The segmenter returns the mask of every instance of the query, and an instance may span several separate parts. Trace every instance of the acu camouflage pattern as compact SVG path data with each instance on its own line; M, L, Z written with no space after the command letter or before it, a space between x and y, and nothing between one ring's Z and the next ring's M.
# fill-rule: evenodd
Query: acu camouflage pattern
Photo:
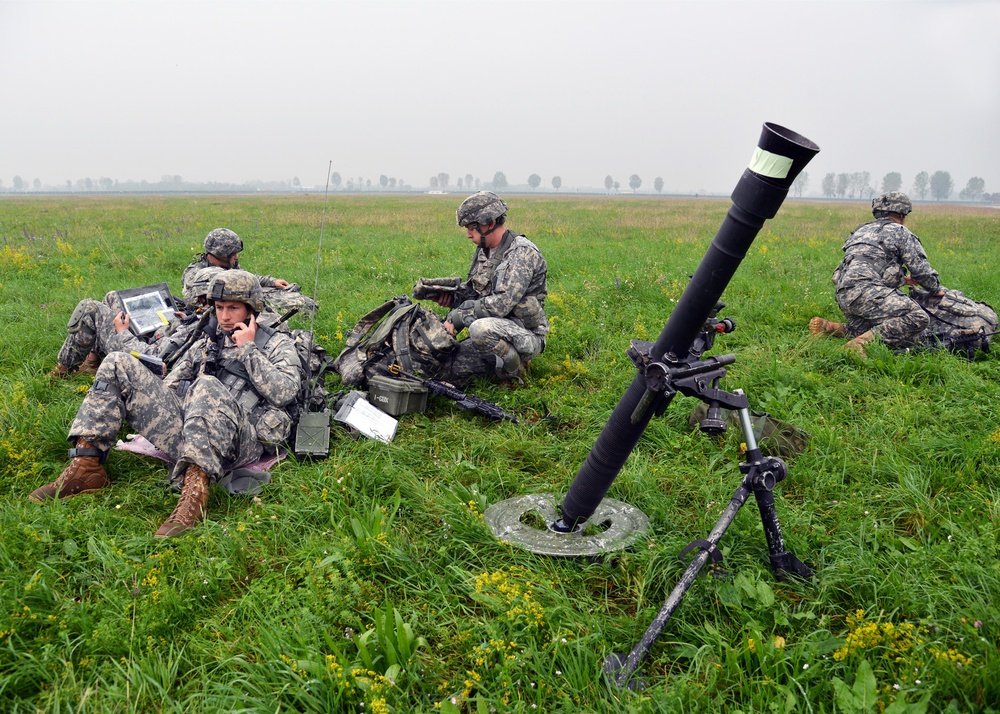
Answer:
M181 345L186 341L198 320L197 315L174 319L163 329L143 338L138 337L128 330L117 333L114 328L114 318L123 308L115 290L107 293L102 304L88 298L78 303L67 325L68 334L59 352L58 362L73 372L81 365L88 353L93 352L102 358L114 351L134 351L155 356L166 354ZM224 269L213 266L199 270L190 288L184 292L184 300L193 307L198 305L197 298L205 296L212 277Z
M209 263L206 254L201 254L198 258L186 267L182 275L182 295L186 292L194 289L193 284L199 271L209 267L217 267ZM269 298L271 293L283 292L274 286L278 279L270 275L257 275L258 280L264 292L265 301L272 302ZM313 305L312 309L315 309L315 302L304 296L300 296L305 300L303 311L309 310L309 303ZM282 298L277 300L272 308L278 311L288 311L280 309L284 303L279 300L286 300L290 298ZM242 269L238 262L231 269L237 270ZM299 288L294 284L289 287L289 291ZM219 268L225 270L227 268Z
M310 297L302 294L300 286L296 283L292 283L285 289L274 287L262 287L262 296L267 308L282 314L296 308L305 316L312 315L318 308L318 304Z
M523 364L543 351L549 326L544 310L544 302L547 296L547 263L536 246L527 238L507 230L497 248L490 250L479 247L474 254L467 279L456 290L452 304L457 306L448 316L457 330L468 327L469 338L460 342L451 365L451 378L459 385L475 374L493 374L496 364L494 353L500 340L504 340L518 352Z
M148 339L139 338L128 329L119 333L114 330L114 319L121 308L110 308L107 304L90 299L86 299L78 303L67 325L68 333L58 355L58 362L73 372L79 367L90 352L96 353L100 359L115 351L135 352L157 356L166 350L169 345L180 345L186 340L198 319L194 317L173 319L168 325L152 334Z
M908 215L912 210L912 203L906 194L898 191L891 191L883 194L873 199L872 204L873 212L893 212Z
M458 344L444 327L442 319L435 313L411 302L405 295L387 301L362 317L346 337L344 349L332 363L333 370L339 373L345 385L366 387L369 379L376 376L385 376L392 365L399 364L405 371L432 378L442 377L447 371L450 358Z
M200 373L208 337L200 339L165 380L161 380L129 354L118 352L109 355L99 369L94 382L74 420L67 439L72 443L82 437L102 450L110 450L124 421L176 461L173 481L181 480L188 464L198 465L215 482L228 470L260 458L266 446L288 439L292 421L285 408L296 399L301 385L297 353L290 336L260 328L256 342L238 347L226 336L220 349L220 364L241 365L247 378L232 378L229 370L220 370L222 379ZM176 387L187 380L191 384L182 397Z
M976 302L957 290L946 290L944 295L939 297L935 293L912 287L909 295L928 315L929 321L926 342L931 343L942 340L954 340L962 351L980 349L988 351L992 334L996 332L1000 321L997 314L991 306L983 302Z
M235 254L243 251L243 243L239 236L234 232L228 229L222 228L218 228L209 232L204 241L204 249L206 252L219 257L229 257Z
M207 297L212 304L217 301L232 301L245 303L254 313L260 313L264 308L263 296L260 284L256 276L246 271L236 269L232 269L220 273L214 277L209 286Z
M193 305L198 305L198 298L202 298L207 297L209 286L214 278L226 269L215 266L209 266L198 270L193 275L193 279L188 283L182 285L182 297L186 304Z
M838 305L846 317L846 333L852 337L873 329L889 347L900 348L918 344L929 323L928 316L920 306L900 290L907 272L922 287L934 293L940 289L938 274L929 264L919 239L905 227L885 217L862 225L849 236L844 245L845 257L833 274Z
M506 214L508 209L507 204L496 193L489 191L481 191L466 198L460 206L456 213L456 218L458 225L464 227L474 223L485 225L491 223L501 216Z

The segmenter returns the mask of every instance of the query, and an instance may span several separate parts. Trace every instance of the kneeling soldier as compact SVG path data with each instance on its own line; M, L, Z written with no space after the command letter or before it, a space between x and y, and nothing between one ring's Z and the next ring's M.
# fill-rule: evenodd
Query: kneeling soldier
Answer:
M37 502L97 491L111 484L103 465L124 421L176 461L172 480L183 485L177 506L155 534L157 538L183 534L205 518L209 483L220 479L224 471L259 459L266 448L286 440L293 422L285 408L294 402L301 387L300 363L291 337L258 325L255 317L264 307L258 279L243 270L228 270L216 275L209 288L209 300L214 303L218 322L218 335L205 335L187 351L164 381L160 379L128 353L114 352L99 367L94 382L72 424L67 440L76 446L68 452L73 460L57 479L31 492L30 499Z
M468 329L469 338L460 342L451 364L449 380L462 386L474 375L495 375L503 379L519 379L526 363L543 351L549 326L544 310L544 302L547 296L547 265L539 250L530 240L506 227L507 205L496 193L484 191L468 197L460 206L456 214L457 223L476 247L467 278L463 282L457 278L431 280L430 283L453 282L452 291L428 292L439 305L452 308L443 326L454 336L464 328Z

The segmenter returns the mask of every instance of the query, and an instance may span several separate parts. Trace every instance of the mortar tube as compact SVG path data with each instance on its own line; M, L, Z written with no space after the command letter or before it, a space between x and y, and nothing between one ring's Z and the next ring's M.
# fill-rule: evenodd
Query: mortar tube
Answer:
M775 124L765 123L750 165L744 172L732 194L732 206L650 353L652 361L660 361L669 352L675 360L683 360L766 220L774 217L784 200L793 181L820 149L816 144L797 133ZM662 393L653 399L645 414L633 415L646 390L645 376L639 372L614 410L562 502L562 518L551 527L558 532L569 532L592 515L602 500L644 431L652 415L667 406L669 397Z

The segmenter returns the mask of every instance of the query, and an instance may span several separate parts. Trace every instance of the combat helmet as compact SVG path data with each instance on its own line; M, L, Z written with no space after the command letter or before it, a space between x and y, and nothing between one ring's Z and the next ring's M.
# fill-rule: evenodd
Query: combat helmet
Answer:
M506 214L508 208L506 203L495 193L491 191L481 191L466 198L457 210L456 215L458 225L464 227L474 223L485 225L490 224Z
M249 272L237 269L224 270L216 275L210 283L207 296L209 301L213 303L217 301L233 301L245 303L254 313L259 313L265 309L262 290L258 278Z
M872 200L872 206L873 214L893 212L906 216L912 211L912 203L906 194L898 191L892 191L883 194L877 197Z
M194 304L198 298L202 298L207 296L209 291L209 287L214 277L220 273L224 272L224 268L213 266L200 269L196 272L192 281L182 289L182 295L185 303Z
M229 257L235 254L243 251L243 243L239 236L231 230L224 228L217 228L208 233L204 242L204 249L206 253L221 257Z

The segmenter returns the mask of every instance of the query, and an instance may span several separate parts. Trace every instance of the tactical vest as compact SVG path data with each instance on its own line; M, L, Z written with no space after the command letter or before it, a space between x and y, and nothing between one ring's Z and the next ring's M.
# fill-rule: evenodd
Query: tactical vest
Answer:
M850 270L853 264L860 264L881 278L884 283L892 287L898 287L902 284L904 272L893 256L888 255L884 246L877 238L878 234L891 222L888 218L875 221L880 225L873 231L865 231L858 235L862 228L872 224L867 223L855 230L847 239L844 246L845 257L834 273L834 282L839 285L844 275Z
M240 361L231 359L220 359L216 376L230 392L256 427L261 410L257 409L259 405L270 406L269 402L256 390L244 365ZM277 333L275 330L258 324L254 343L262 353Z

